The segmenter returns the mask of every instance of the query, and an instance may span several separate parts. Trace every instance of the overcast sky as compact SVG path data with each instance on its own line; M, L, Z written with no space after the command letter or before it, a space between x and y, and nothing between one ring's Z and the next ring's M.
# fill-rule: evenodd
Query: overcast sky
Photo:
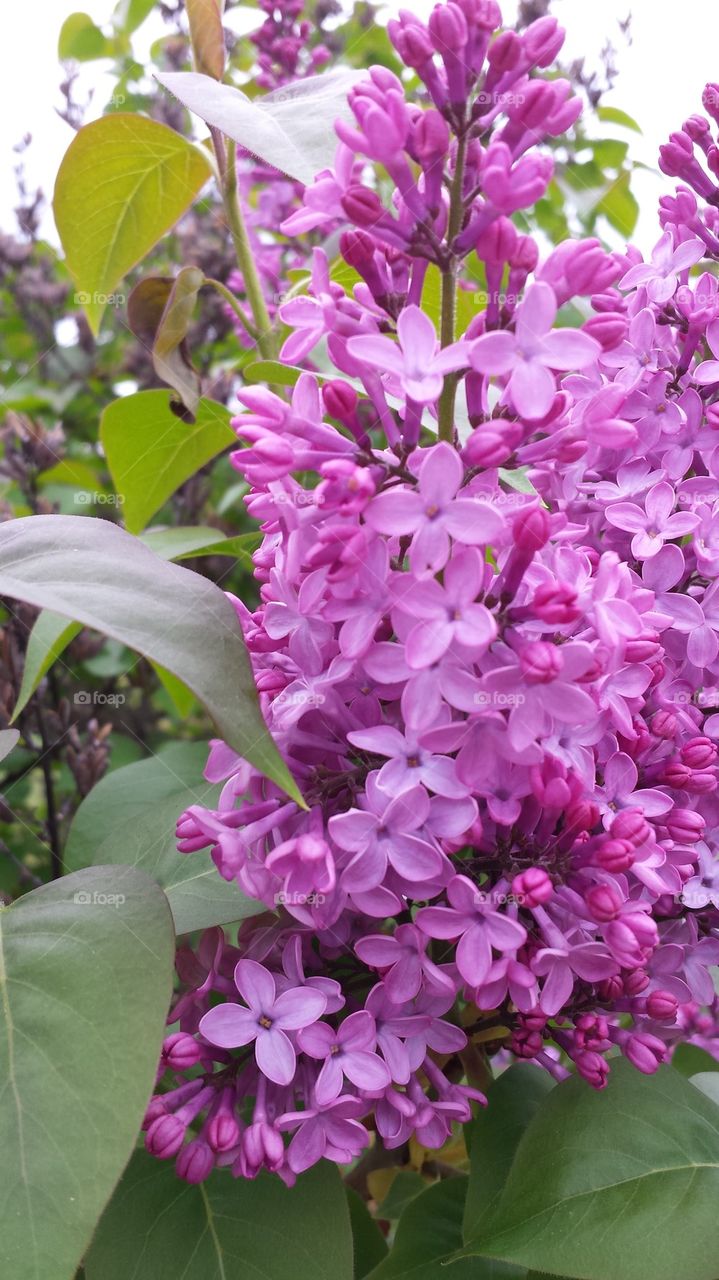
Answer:
M607 36L616 44L619 73L616 89L605 99L633 115L643 127L644 136L629 135L634 157L654 167L658 145L691 113L700 109L701 90L706 80L719 80L719 7L714 0L684 0L680 6L673 0L615 0L558 0L553 9L567 30L566 50L571 57L584 55L594 65ZM71 0L6 0L0 7L0 37L4 51L0 88L1 143L0 228L13 228L14 185L10 174L16 159L12 147L28 131L34 136L27 158L28 178L51 194L55 173L73 133L53 110L61 101L57 88L60 76L56 55L57 35L63 20L73 8ZM655 204L666 180L652 174L640 174L634 188L643 209L635 240L646 251L656 237ZM108 21L115 0L77 0L77 5L101 25ZM164 29L160 19L151 17L136 38L138 55L146 54L151 38ZM632 43L628 47L616 24L632 12ZM402 0L416 12L430 12L431 0ZM82 72L85 84L98 79L97 63ZM98 97L98 110L111 91L107 87ZM53 234L51 220L47 220L46 234ZM510 14L513 6L504 4L505 16Z

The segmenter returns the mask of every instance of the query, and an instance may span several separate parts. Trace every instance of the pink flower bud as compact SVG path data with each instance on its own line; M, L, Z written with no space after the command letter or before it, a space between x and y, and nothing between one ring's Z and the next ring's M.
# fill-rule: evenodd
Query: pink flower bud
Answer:
M529 683L549 683L559 675L563 666L563 662L560 650L550 642L544 641L532 641L525 646L520 655L520 669Z
M193 1184L199 1184L208 1178L214 1167L214 1156L212 1150L201 1138L197 1138L182 1148L178 1155L175 1168L178 1176L187 1182Z
M519 513L513 521L512 532L515 544L520 551L533 555L543 547L548 540L550 531L550 518L544 508L536 507Z
M457 54L461 53L467 43L468 37L467 23L461 9L451 0L447 3L437 4L429 17L428 26L430 37L437 52L443 55L449 52Z
M622 316L614 314L592 316L582 327L583 331L600 343L604 351L613 350L625 338L628 326L627 320Z
M701 815L691 810L675 808L662 819L671 839L680 844L694 843L702 838L705 830L705 820Z
M169 1069L180 1072L185 1071L200 1061L202 1056L202 1051L200 1046L192 1035L182 1032L178 1032L167 1037L163 1043L162 1054L163 1060Z
M153 1155L161 1159L169 1159L175 1157L183 1144L187 1125L178 1115L170 1114L164 1114L156 1119L148 1128L145 1141L147 1150Z
M585 895L585 902L592 918L599 923L605 923L616 918L621 910L622 899L617 890L606 884L592 886Z
M538 587L532 601L532 607L536 616L547 623L559 625L575 621L580 615L581 611L578 606L577 593L570 585L561 583L546 583Z
M600 846L596 855L597 862L603 869L612 873L620 873L629 869L635 860L634 847L628 840L616 839L605 839Z
M683 762L692 769L705 769L715 764L717 757L717 747L708 737L694 737L681 747L681 757Z
M647 996L646 1005L647 1012L650 1017L659 1021L674 1022L678 1009L678 1000L673 994L663 990L655 990Z
M677 732L678 722L675 714L666 710L659 710L652 718L650 723L651 731L655 736L664 739L670 740L674 738Z
M598 1053L590 1050L584 1050L575 1056L574 1060L580 1075L593 1087L599 1090L605 1088L609 1072L608 1062Z
M538 867L530 867L515 877L512 882L512 893L528 908L538 907L549 901L554 891L551 879L546 871Z
M627 841L635 847L640 847L651 837L651 829L645 818L642 810L637 808L627 808L617 814L611 824L610 833L613 838L620 840Z
M625 1055L636 1068L645 1074L653 1074L666 1059L667 1053L666 1046L655 1036L645 1033L630 1035L622 1047Z

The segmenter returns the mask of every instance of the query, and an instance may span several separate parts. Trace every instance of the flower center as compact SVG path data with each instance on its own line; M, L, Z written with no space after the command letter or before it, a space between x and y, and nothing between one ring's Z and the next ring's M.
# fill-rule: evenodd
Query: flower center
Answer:
M264 1014L260 1016L259 1021L260 1026L266 1029L270 1029L272 1026L272 1020Z

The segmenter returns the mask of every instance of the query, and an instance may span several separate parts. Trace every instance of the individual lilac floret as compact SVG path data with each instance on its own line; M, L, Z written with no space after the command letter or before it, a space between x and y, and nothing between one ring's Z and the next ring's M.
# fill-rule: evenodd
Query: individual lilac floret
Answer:
M248 1008L238 1004L224 1003L210 1010L200 1021L199 1031L210 1043L222 1048L236 1048L254 1042L257 1065L271 1081L284 1085L289 1084L295 1074L296 1064L295 1048L287 1033L307 1027L316 1022L325 1010L327 1002L324 994L307 986L288 989L277 997L274 977L265 967L249 958L237 962L234 975L237 988Z

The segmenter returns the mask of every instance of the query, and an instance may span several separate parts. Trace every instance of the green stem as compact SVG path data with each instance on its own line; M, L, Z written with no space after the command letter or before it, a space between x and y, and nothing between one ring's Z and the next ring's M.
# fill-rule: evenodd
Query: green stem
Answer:
M255 264L239 197L236 162L236 144L229 140L227 154L227 163L221 180L223 203L238 262L244 281L245 289L257 332L256 337L258 348L265 359L272 360L275 356L274 336L272 332L272 325Z
M249 323L246 316L243 311L241 306L229 289L221 282L213 278L205 277L205 283L213 287L223 298L233 311L240 321L245 330L252 339L256 341L258 336L256 330Z
M441 294L440 344L443 349L455 341L456 313L456 291L457 263L451 252L451 246L461 227L464 206L463 191L467 137L466 133L458 141L455 169L450 192L450 205L446 240L450 254L448 263L442 271ZM452 443L454 438L454 410L458 375L454 373L446 376L439 402L438 419L438 439Z

